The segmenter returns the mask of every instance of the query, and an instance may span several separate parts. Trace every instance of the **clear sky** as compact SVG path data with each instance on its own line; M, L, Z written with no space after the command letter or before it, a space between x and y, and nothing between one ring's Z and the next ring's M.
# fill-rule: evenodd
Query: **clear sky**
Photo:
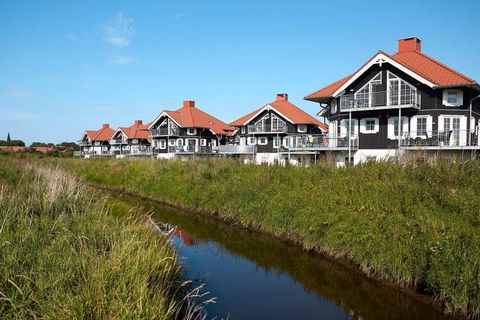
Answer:
M379 50L395 53L398 38L417 36L421 38L423 51L480 82L480 1L409 1L280 1L213 1L209 0L175 1L47 1L0 0L0 139L4 139L9 131L13 139L48 142L77 141L85 129L96 129L106 121L114 127L130 125L134 119L152 120L161 110L179 108L183 100L195 100L200 108L228 122L273 100L276 93L287 92L292 102L314 115L319 105L302 100L303 96L355 70Z

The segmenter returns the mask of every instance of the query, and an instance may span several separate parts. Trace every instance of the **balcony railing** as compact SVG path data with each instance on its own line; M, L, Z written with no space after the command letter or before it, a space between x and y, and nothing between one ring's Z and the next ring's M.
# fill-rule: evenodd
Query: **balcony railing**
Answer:
M80 146L90 146L93 144L89 141L79 141L78 144Z
M292 151L324 150L335 149L358 149L358 136L344 137L336 137L325 135L294 135L290 137L289 142L283 147L286 149Z
M256 146L250 145L220 145L219 148L219 153L222 154L250 154L254 152L254 147Z
M125 144L128 142L124 142L123 139L119 138L121 139L112 139L110 140L110 144Z
M249 134L262 133L286 133L287 129L286 125L280 125L276 127L271 126L266 124L264 125L257 124L259 125L251 125L247 126L248 132Z
M164 127L162 128L158 128L150 130L153 137L154 136L176 136L180 135L180 130L178 127L174 127L168 128Z
M380 109L407 108L413 108L420 109L421 103L421 95L413 90L406 90L394 95L385 91L379 92L374 92L367 95L360 95L348 94L340 97L340 111L356 111Z
M437 132L427 131L418 132L412 131L403 135L400 142L402 147L417 149L428 148L448 149L469 148L480 148L480 144L478 132L470 132L467 130L452 130L448 131Z

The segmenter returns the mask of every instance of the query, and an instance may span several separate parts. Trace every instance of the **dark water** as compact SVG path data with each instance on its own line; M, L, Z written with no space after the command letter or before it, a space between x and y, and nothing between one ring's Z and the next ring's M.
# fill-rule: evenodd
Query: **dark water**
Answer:
M443 319L442 315L434 308L407 295L398 290L380 284L364 277L352 270L321 256L309 253L274 238L187 213L177 211L148 202L138 202L134 199L121 196L114 199L128 206L136 206L136 210L153 214L152 218L156 221L176 226L176 231L172 239L185 265L190 279L197 280L205 284L210 297L216 297L216 303L207 305L208 318L249 319Z

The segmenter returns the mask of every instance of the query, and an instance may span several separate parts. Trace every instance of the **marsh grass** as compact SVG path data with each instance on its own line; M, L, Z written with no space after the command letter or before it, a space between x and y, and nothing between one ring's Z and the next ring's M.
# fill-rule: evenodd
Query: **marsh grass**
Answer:
M185 318L190 319L202 317L202 310L191 298L197 291L190 292L191 288L182 280L182 269L167 239L145 224L144 217L133 213L115 212L96 194L57 168L26 164L2 157L0 163L0 313L1 319L22 319L31 318L54 319L113 319L136 318L163 319Z
M392 281L402 286L414 286L432 296L443 305L446 312L453 313L457 312L475 316L480 316L480 178L480 161L401 165L393 163L371 163L345 168L338 168L322 164L311 167L288 167L241 165L234 161L216 159L200 161L155 161L147 159L97 160L72 159L60 161L65 168L88 181L125 190L156 199L196 209L297 242L306 248L327 253L332 256L351 261L367 275Z

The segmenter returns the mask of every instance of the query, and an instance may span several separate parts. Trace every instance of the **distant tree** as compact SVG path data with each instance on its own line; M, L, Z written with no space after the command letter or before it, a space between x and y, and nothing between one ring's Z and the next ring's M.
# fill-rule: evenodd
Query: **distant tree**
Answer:
M61 143L56 145L56 148L61 149L77 151L79 150L79 146L76 143L72 142L63 142Z
M19 140L9 140L11 141L0 140L0 146L19 146L24 147L25 145L25 143L23 141Z
M32 142L31 147L46 147L47 145L46 143L38 142Z

